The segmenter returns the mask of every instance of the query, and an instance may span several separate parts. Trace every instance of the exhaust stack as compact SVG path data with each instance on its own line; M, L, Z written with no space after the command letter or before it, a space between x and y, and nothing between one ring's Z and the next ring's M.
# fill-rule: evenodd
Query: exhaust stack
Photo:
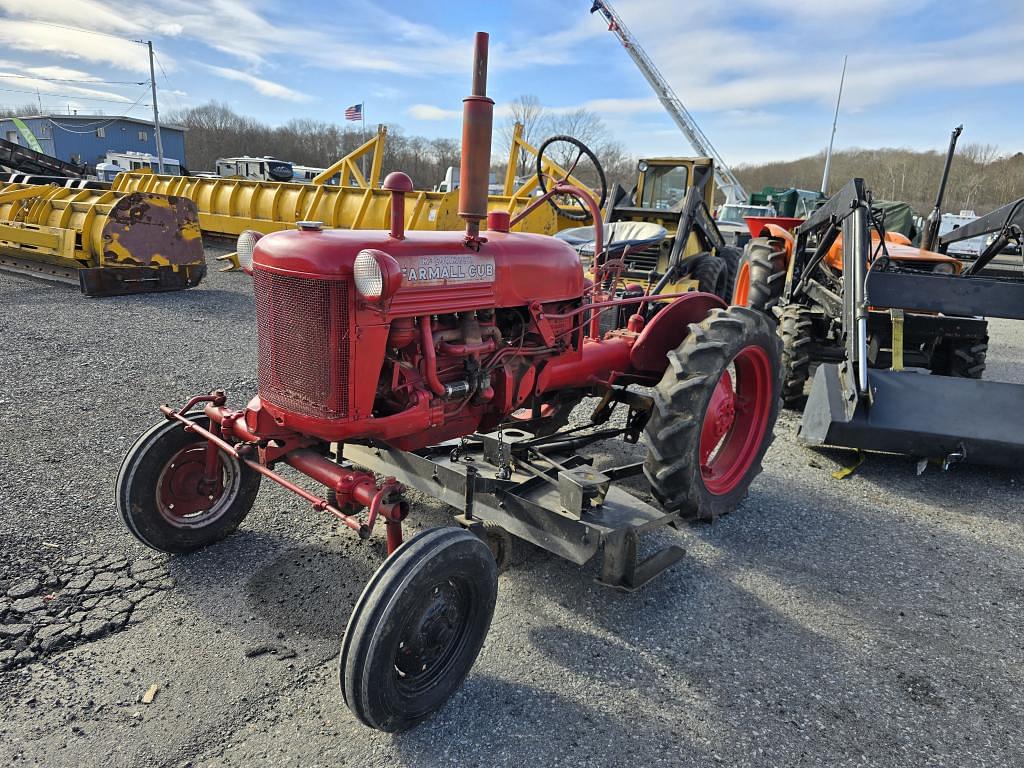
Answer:
M466 233L468 241L478 239L481 221L487 218L493 114L494 101L486 96L487 63L489 34L484 32L477 32L475 38L473 69L472 94L464 100L459 196L459 216L466 221Z

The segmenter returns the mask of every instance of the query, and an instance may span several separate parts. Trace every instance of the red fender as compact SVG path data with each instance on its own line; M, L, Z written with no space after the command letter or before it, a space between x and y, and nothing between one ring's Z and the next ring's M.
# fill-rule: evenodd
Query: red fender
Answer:
M662 372L667 364L666 352L676 349L689 332L689 325L704 320L713 308L727 308L725 302L715 295L701 292L690 292L672 301L665 309L657 313L641 332L630 352L630 362L635 370L647 372Z

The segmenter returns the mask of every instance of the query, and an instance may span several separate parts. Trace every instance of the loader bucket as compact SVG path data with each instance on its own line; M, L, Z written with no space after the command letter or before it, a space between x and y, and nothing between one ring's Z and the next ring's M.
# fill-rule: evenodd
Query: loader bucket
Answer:
M823 363L816 370L798 437L806 445L850 448L871 451L899 453L951 463L963 460L973 463L1019 468L1024 462L1024 385L935 375L910 371L868 370L868 396L857 396L851 366L845 363Z

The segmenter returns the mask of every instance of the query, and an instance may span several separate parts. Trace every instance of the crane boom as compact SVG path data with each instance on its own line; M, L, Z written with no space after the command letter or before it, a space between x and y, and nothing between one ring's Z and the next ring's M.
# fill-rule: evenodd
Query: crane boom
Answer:
M590 13L600 12L608 24L609 30L615 34L651 86L663 106L698 153L714 160L716 183L726 197L726 203L741 203L746 201L748 195L740 182L700 128L671 87L610 4L604 0L594 0Z

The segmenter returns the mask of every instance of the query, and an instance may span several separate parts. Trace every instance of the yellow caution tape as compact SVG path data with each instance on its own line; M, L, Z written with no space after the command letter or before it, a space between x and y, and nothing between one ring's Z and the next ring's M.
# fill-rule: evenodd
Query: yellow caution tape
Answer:
M856 470L863 462L865 458L865 454L859 450L856 453L856 460L850 465L842 468L831 473L832 477L837 480L841 480L853 474Z

